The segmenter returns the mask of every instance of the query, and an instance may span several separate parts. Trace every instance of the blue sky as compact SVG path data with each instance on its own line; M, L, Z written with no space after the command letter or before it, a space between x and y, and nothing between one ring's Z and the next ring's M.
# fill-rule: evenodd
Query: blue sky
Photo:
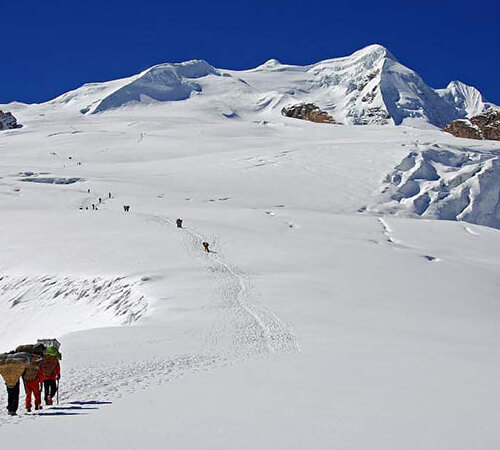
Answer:
M216 67L238 69L251 68L271 58L276 58L283 62L297 64L313 63L323 59L346 55L366 45L377 43L384 45L403 63L417 71L431 87L443 87L454 78L479 87L486 99L500 104L499 63L499 43L500 7L497 2L423 1L414 2L376 1L287 1L275 0L246 2L242 0L224 1L88 0L2 1L0 21L3 41L7 35L10 41L0 54L0 104L16 100L27 102L45 101L87 82L114 79L134 74L156 63L202 58Z

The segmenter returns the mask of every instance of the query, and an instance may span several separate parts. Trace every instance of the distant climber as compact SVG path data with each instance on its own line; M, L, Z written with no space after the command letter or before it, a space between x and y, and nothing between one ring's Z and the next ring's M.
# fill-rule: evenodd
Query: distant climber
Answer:
M179 218L176 221L177 228L182 228L182 226L183 220Z
M123 206L124 212L129 212L130 210L130 205L125 205Z
M209 253L210 252L209 247L209 243L207 242L202 242L202 245L205 251Z
M95 204L92 204L92 210L95 210L96 209Z
M41 365L44 388L44 397L46 405L53 405L53 399L58 389L58 383L61 373L59 361L61 359L61 355L59 351L56 347L47 347L45 351Z
M98 201L100 205L102 202L102 198L99 197Z
M91 190L89 187L87 191L90 195L91 192Z
M112 195L110 191L108 194L108 198L111 199L112 197Z
M21 353L11 352L7 354L0 354L0 374L3 378L5 382L7 390L8 402L7 408L8 414L12 416L16 415L19 404L20 379L31 359L30 353Z

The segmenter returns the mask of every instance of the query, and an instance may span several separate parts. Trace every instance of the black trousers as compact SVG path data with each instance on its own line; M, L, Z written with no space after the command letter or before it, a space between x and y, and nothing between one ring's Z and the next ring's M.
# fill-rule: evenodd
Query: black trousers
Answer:
M55 395L57 391L57 385L55 380L45 380L44 383L44 397L46 404L49 397L53 398Z
M9 412L14 413L16 413L19 405L20 382L16 382L18 383L13 387L7 387L8 399L8 404L7 408Z

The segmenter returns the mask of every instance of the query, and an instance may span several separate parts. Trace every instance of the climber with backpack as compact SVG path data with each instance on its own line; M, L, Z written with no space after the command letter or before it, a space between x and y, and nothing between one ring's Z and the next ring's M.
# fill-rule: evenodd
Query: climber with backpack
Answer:
M59 361L62 358L58 348L50 346L46 348L41 365L41 374L43 379L44 391L44 398L46 405L52 405L54 396L55 396L58 390L58 382L59 382L61 373Z
M27 366L22 376L26 395L25 403L26 411L31 413L31 404L32 396L34 396L35 410L38 410L42 408L41 401L41 384L43 381L43 374L41 369L41 365L45 351L45 346L39 343L34 345L29 345L19 346L15 351L25 351L31 353L32 356L31 361Z
M8 400L7 410L9 415L13 416L17 415L17 411L19 403L20 383L20 379L24 372L27 366L31 361L31 355L28 353L17 353L14 351L6 354L0 354L0 374L3 378L6 384Z

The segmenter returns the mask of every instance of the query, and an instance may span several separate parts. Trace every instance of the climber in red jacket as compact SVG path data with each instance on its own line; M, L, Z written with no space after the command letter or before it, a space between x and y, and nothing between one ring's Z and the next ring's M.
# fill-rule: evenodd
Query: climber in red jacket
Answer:
M46 353L44 356L41 366L44 388L44 397L46 405L53 405L53 398L57 391L57 382L60 378L61 371L59 361L57 357Z
M23 374L23 378L26 395L26 402L25 404L27 412L31 412L31 405L32 395L34 396L35 402L35 410L38 410L42 408L41 401L41 395L40 386L43 381L43 373L40 366L42 359L41 357L33 356L31 363L27 366Z

